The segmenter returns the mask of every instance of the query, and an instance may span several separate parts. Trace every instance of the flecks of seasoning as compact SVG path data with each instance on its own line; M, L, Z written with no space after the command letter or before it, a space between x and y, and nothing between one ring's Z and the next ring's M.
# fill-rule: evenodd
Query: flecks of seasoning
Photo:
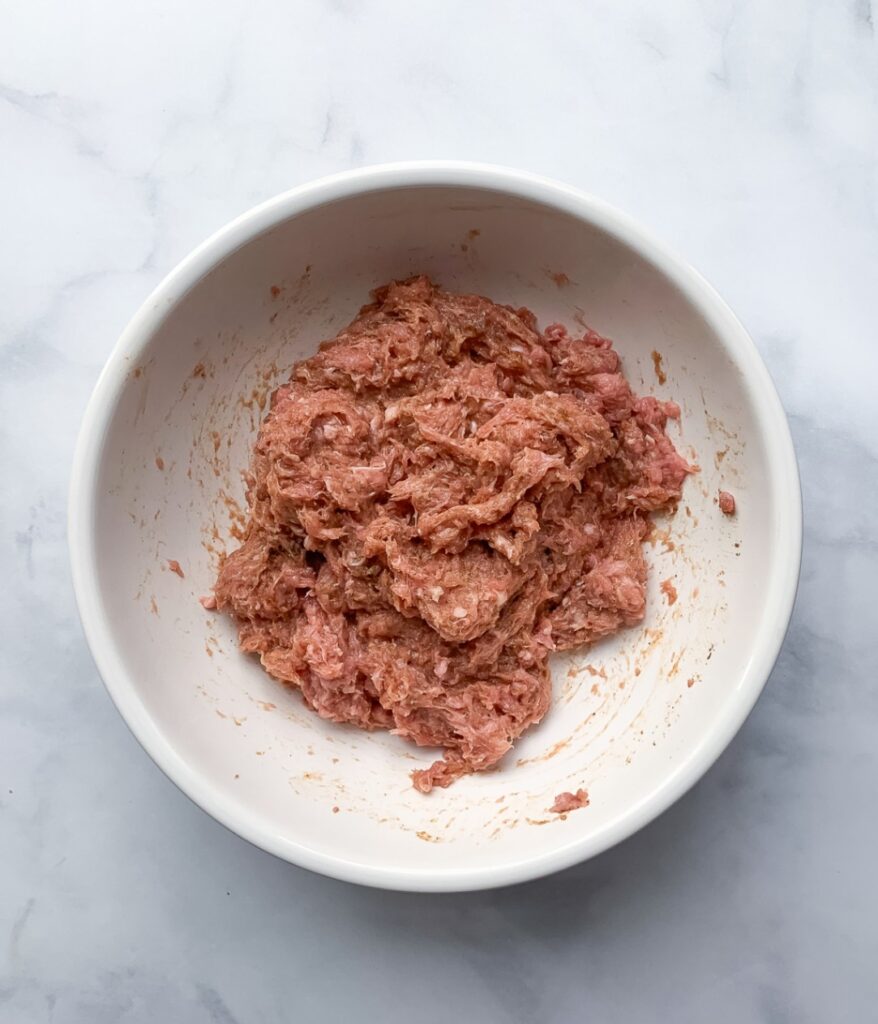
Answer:
M247 720L246 717L234 717L233 720L236 726L241 726Z
M668 605L671 606L677 601L678 594L671 577L669 577L661 582L660 587L661 592L665 595Z
M239 773L235 773L234 776L235 779L239 779L240 778L240 774Z
M667 376L663 369L662 362L662 355L656 350L652 350L651 355L654 367L655 374L659 384L664 385L667 380Z
M270 285L270 293L273 300L279 297L282 291L282 287L275 285Z
M191 375L192 379L206 379L206 369L203 362L198 362L193 369Z
M711 659L715 649L715 645L711 644L709 648L709 649L706 660L708 661Z
M568 286L571 282L569 277L565 272L546 270L547 275L559 289Z
M691 677L687 679L687 688L691 688L695 685L695 681L694 677Z
M276 705L270 702L264 701L258 701L263 710L268 711L272 711L276 709Z
M205 651L208 656L212 658L214 654L213 650L210 647L206 642L205 647Z
M724 459L728 453L728 448L723 449L715 452L714 458L715 466L719 469Z
M472 228L467 233L467 239L471 241L478 237L481 233L479 229Z
M135 367L133 371L133 376L135 379L139 379L143 372L141 367Z
M185 574L178 561L174 559L171 559L167 561L168 569L183 579L185 578Z
M339 806L336 805L331 808L333 814L338 814L340 810Z
M159 471L164 471L165 465L163 458L159 454L155 458L155 465Z
M670 531L653 526L649 533L645 539L650 546L655 547L657 543L661 543L665 552L671 552L675 550L675 544L670 538Z
M228 716L225 713L218 709L214 709L216 714L221 718L226 720Z
M597 683L593 683L590 689L591 694L595 696L600 696L600 691Z
M269 323L274 323L277 318L278 314L277 310L270 315L269 319Z
M159 615L159 609L155 597L151 595L150 604L150 608L151 612L155 615Z
M416 834L418 838L426 842L437 843L441 841L440 837L434 836L427 832L422 830L418 830Z

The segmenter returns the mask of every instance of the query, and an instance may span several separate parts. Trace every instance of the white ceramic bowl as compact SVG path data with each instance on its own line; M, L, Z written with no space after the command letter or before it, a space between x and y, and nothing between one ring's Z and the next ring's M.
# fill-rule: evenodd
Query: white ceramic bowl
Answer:
M79 438L71 489L70 530L74 584L88 641L112 698L140 742L171 779L206 811L247 840L296 864L354 882L410 890L460 890L497 886L543 875L601 852L653 819L691 786L729 743L757 699L775 660L791 613L800 562L801 508L796 463L784 412L754 345L732 313L702 278L622 214L568 187L512 171L471 164L400 164L344 174L290 191L246 213L204 243L165 279L122 335L95 389ZM369 735L322 721L236 649L233 624L200 608L198 596L209 592L242 488L241 474L271 386L350 320L375 285L417 272L428 272L449 289L475 292L535 311L542 322L587 323L614 340L635 389L677 399L683 411L677 442L702 468L687 484L683 506L650 552L651 570L646 623L581 655L556 661L554 706L545 720L523 737L500 768L424 797L410 786L409 771L435 757L385 733ZM592 803L562 819L547 812L557 792L586 787ZM737 496L738 516L724 518L714 500L721 486ZM680 597L670 607L658 588L670 576ZM660 352L667 382L657 382L652 351ZM180 563L185 579L167 568L170 559Z

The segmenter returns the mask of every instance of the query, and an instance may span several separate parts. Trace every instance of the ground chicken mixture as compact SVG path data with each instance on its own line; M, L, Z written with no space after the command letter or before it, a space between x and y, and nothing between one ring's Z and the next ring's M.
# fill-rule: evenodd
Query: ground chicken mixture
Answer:
M558 794L555 799L550 809L550 813L565 814L577 809L583 808L589 806L589 797L587 791L583 789L579 789L574 793L567 791Z
M591 331L573 338L558 324L539 331L533 313L496 304L481 296L446 293L423 276L381 287L351 325L293 370L289 381L275 392L256 441L248 481L249 518L243 544L223 561L211 603L235 617L243 650L259 655L267 673L300 689L306 704L327 719L369 729L387 729L420 745L444 747L444 758L413 774L414 786L424 792L497 764L521 732L544 716L550 704L550 652L582 647L643 619L647 573L641 545L650 528L649 513L676 505L689 467L665 434L666 421L680 415L676 404L633 395L610 343Z

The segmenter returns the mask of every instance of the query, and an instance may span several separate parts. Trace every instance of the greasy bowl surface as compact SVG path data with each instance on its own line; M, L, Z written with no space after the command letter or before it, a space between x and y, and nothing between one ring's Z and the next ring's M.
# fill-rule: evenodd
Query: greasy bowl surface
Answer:
M442 163L396 165L341 175L286 193L247 213L206 242L168 276L124 331L96 387L80 434L71 489L70 536L75 589L90 646L113 700L145 749L186 794L235 832L277 856L339 878L398 889L457 890L500 885L541 875L599 853L654 818L703 774L740 727L771 671L788 622L797 582L801 541L800 491L788 426L768 375L747 333L708 285L625 216L565 186L498 168ZM236 649L233 624L200 608L244 496L241 475L270 390L301 360L348 322L376 284L424 271L446 287L533 309L542 323L588 324L614 340L633 388L679 401L683 419L671 436L702 468L687 484L677 517L663 522L651 548L647 622L580 655L556 659L554 705L544 722L523 737L498 771L471 777L425 798L410 787L409 771L437 756L384 733L368 734L322 721ZM591 804L562 818L547 811L558 791L587 788ZM736 494L739 512L730 520L715 505L719 486ZM679 598L670 606L658 585L670 576ZM659 352L667 383L658 382L652 351ZM185 578L167 568L178 561Z

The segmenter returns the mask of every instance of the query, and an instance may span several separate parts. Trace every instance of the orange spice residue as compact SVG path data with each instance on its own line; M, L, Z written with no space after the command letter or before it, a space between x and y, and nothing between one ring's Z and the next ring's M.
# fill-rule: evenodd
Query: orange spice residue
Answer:
M558 288L562 288L568 286L571 282L569 276L565 273L558 271L555 272L547 270L546 273L549 278L553 281Z
M192 378L197 378L204 379L206 376L206 370L205 366L203 362L198 362L193 369L191 375Z
M665 595L668 605L671 606L676 602L678 595L677 591L670 577L661 582L660 587L661 592Z
M271 285L270 289L270 293L273 299L276 299L280 295L282 290L279 286L275 285Z
M156 456L155 460L155 464L157 468L161 471L163 471L165 467L165 463L161 456Z
M676 675L679 670L680 663L685 652L685 646L677 654L668 672L668 677L669 679Z
M167 564L170 571L171 571L178 575L181 579L185 579L185 574L178 561L173 559L169 559Z
M664 385L666 383L667 377L663 369L662 362L662 355L657 350L653 350L651 354L656 376L660 385Z

